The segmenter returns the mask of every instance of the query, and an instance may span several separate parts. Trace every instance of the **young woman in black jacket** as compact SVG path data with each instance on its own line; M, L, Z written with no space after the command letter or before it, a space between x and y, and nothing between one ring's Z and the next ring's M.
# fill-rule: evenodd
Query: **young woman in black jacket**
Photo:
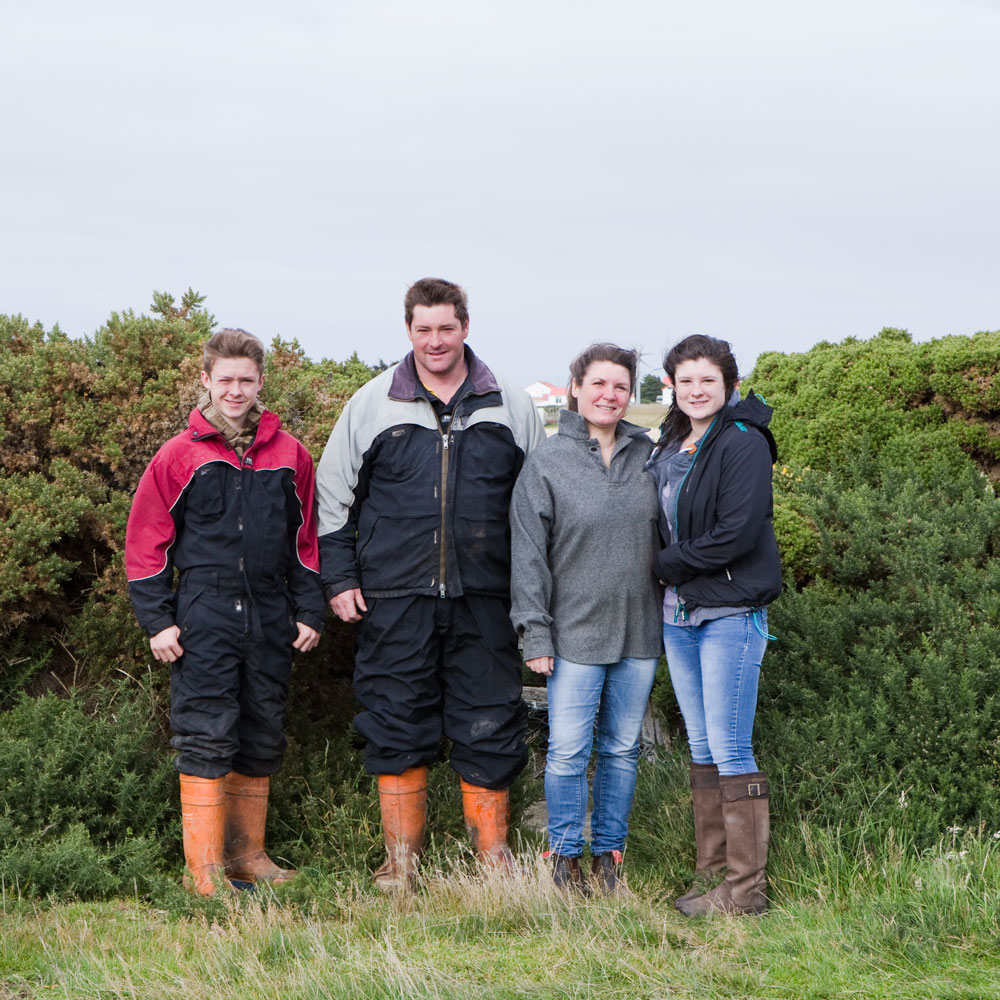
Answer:
M761 662L768 638L766 605L781 593L780 563L772 525L771 473L777 450L768 426L772 410L751 392L744 401L738 395L738 369L729 344L708 336L690 336L673 347L663 361L674 398L648 466L657 482L664 544L654 563L665 587L664 642L673 687L685 722L692 756L691 777L697 848L695 884L675 904L686 915L708 914L714 910L758 915L767 909L765 870L769 838L768 783L752 752L751 740ZM725 879L714 889L705 884L724 871Z

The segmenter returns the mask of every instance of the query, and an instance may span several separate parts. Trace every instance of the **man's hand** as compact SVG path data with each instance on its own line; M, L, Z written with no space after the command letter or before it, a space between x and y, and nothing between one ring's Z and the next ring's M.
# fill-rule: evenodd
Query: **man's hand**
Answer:
M554 657L550 656L543 656L529 659L525 661L525 665L534 672L548 676L552 675L554 667Z
M161 662L170 663L175 661L183 655L183 649L179 642L180 630L178 626L174 625L166 628L150 638L150 649L155 659Z
M368 608L365 602L360 588L354 588L340 593L330 599L330 605L335 614L344 622L359 622L362 617L361 612L367 612Z
M309 626L301 622L296 622L298 630L298 636L292 647L302 652L306 652L313 649L318 643L320 638L320 633Z

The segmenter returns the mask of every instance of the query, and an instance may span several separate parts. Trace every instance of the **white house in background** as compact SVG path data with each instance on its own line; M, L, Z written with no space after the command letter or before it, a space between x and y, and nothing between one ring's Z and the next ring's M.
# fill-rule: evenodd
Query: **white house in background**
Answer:
M537 408L556 406L562 407L566 405L566 388L557 386L544 381L536 381L527 386L525 390L533 400Z

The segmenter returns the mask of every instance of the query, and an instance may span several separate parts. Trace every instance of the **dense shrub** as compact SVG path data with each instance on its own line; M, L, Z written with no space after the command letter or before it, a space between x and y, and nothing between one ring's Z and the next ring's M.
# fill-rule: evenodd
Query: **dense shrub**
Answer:
M131 615L123 564L124 529L137 480L159 446L186 425L188 413L200 397L200 350L213 328L214 318L202 308L204 297L189 290L178 305L166 293L155 293L151 317L118 312L91 338L69 339L57 327L48 333L20 317L0 317L0 638L15 632L54 651L55 665L75 674L106 678L115 669L133 673L145 669L149 653ZM269 353L266 384L261 397L317 457L346 400L374 373L354 355L345 362L309 361L295 342L275 341Z
M169 670L152 660L146 639L135 623L128 599L123 556L124 528L137 480L159 446L186 425L188 413L200 397L200 350L215 325L200 296L189 289L178 306L169 294L155 293L150 317L118 312L92 337L75 340L17 317L0 317L0 638L5 642L0 668L0 840L4 858L0 874L24 892L103 895L129 889L178 858L175 781L167 752L165 711L151 708L165 696ZM273 823L278 844L303 838L303 800L283 793L311 780L326 800L352 770L348 735L350 691L330 680L350 674L350 633L333 623L319 650L296 661L296 701L306 725L293 725L292 762L300 778L277 788ZM263 399L317 457L346 400L375 372L354 355L344 363L308 360L295 342L274 341L269 353ZM123 676L144 679L141 688L115 686ZM34 700L20 696L23 690L54 692ZM339 748L330 762L328 741Z
M757 731L763 761L775 772L782 795L781 809L840 825L873 803L886 822L905 829L918 843L931 844L947 826L1000 816L1000 792L995 781L1000 733L1000 615L1000 508L989 479L997 443L997 397L991 381L1000 352L1000 334L984 334L915 345L900 331L888 330L866 343L821 344L803 355L763 356L753 379L776 409L774 425L783 464L776 471L776 527L786 567L786 593L772 608L771 627L779 637L765 657Z
M757 732L762 762L771 773L779 822L799 815L850 833L852 818L865 810L865 836L896 825L916 844L932 844L946 826L1000 816L1000 795L994 786L1000 747L1000 577L1000 510L991 483L1000 478L1000 332L914 344L904 331L887 329L871 340L821 344L800 355L763 354L749 382L773 403L781 460L775 471L775 524L784 559L786 592L771 610L775 642L765 658ZM75 340L17 317L0 317L0 879L27 894L106 895L140 888L180 860L175 782L166 747L165 693L168 670L153 662L128 605L122 547L131 496L142 470L162 442L182 428L199 395L199 350L215 322L191 290L177 306L168 294L156 293L151 316L117 313L93 337ZM296 659L289 709L289 750L281 779L275 783L268 836L277 853L294 861L353 869L370 863L378 842L374 784L361 771L357 744L349 728L351 633L332 621L318 651ZM354 355L344 362L309 360L296 342L276 340L271 348L263 398L316 456L349 396L374 373ZM684 782L679 764L663 788L640 793L633 847L639 860L687 838ZM432 821L437 847L462 833L456 781L446 765L432 772ZM654 695L676 727L680 723L665 674ZM516 806L532 788L527 777L515 787Z
M177 859L178 843L173 771L161 747L162 734L160 702L149 689L121 683L105 687L91 705L78 696L60 698L51 693L37 698L23 696L13 708L3 713L0 743L0 877L9 890L20 895L102 896L146 890L166 859Z

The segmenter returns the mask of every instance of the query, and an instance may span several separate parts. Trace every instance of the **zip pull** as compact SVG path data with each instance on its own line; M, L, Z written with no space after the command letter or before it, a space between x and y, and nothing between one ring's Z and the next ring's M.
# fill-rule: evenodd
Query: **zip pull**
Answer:
M675 623L677 620L678 613L679 613L682 621L688 621L688 615L683 598L678 594L678 603L675 612ZM677 588L675 587L675 593L677 593Z
M762 628L758 615L759 613L758 609L751 609L750 614L756 633L768 641L777 641L777 637L769 633L769 631Z

